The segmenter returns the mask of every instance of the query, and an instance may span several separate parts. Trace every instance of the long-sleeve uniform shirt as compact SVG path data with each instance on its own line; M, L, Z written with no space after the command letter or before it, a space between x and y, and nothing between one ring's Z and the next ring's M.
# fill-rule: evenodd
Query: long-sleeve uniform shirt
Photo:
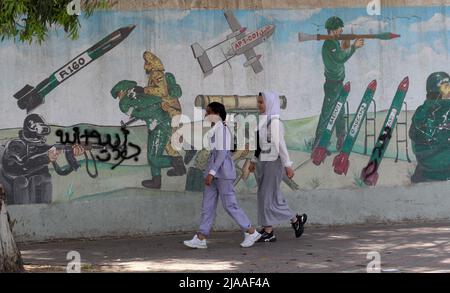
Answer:
M266 127L263 126L258 132L258 141L257 150L255 153L255 158L251 161L256 162L257 159L264 161L274 161L280 158L282 163L283 167L292 167L293 163L290 159L288 151L284 137L285 132L283 123L281 122L279 118L272 118L271 121L266 124Z
M205 170L205 177L209 174L217 178L224 179L236 179L236 173L234 163L231 157L230 152L233 143L230 131L227 126L220 122L217 122L213 128L211 128L208 134L210 147L211 151Z
M345 68L344 64L350 59L357 49L353 46L346 50L342 49L339 40L326 40L323 45L322 50L322 57L325 68L325 77L329 80L340 81L344 80L345 76Z

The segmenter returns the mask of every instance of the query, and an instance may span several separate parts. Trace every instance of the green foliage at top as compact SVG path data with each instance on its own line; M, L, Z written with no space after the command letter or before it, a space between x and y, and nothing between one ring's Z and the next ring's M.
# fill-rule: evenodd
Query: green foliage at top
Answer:
M34 41L40 42L44 41L50 29L63 28L69 38L74 39L78 38L80 23L79 16L75 15L69 15L67 11L67 7L72 0L0 0L0 37L2 41L5 39L12 39L16 41L32 43ZM81 0L82 11L85 17L90 17L96 9L106 9L112 6L111 1L101 0Z

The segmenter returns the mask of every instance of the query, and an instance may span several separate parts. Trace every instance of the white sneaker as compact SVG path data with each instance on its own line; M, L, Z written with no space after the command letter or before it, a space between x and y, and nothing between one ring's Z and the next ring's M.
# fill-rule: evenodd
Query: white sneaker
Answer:
M191 240L187 240L183 242L184 244L185 245L191 248L205 249L207 248L206 239L200 240L196 234Z
M253 246L255 242L256 242L260 239L262 235L258 232L256 230L253 234L245 233L245 237L244 241L240 244L242 247L247 248Z

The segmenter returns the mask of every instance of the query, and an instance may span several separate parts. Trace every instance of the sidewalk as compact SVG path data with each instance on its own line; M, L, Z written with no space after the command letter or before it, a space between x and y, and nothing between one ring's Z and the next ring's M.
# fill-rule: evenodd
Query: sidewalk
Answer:
M326 227L316 227L306 226L305 234L299 239L295 240L292 229L276 229L278 243L258 243L252 248L244 249L239 246L243 236L240 232L213 232L207 250L195 250L184 247L181 241L192 238L193 233L181 233L129 239L114 239L63 241L49 243L19 244L27 271L34 272L64 272L68 262L66 258L68 252L74 250L81 254L82 272L251 272L255 273L286 272L292 273L311 272L366 272L366 268L370 261L367 257L368 252L376 251L381 254L381 269L396 269L403 273L418 272L450 272L450 222L441 222L437 223L412 223L385 225Z

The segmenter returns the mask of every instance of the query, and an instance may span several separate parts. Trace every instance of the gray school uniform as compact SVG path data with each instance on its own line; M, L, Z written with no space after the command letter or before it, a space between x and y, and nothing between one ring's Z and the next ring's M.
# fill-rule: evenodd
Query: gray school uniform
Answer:
M279 118L279 99L278 94L272 92L262 93L266 106L266 116L259 116L262 122L258 128L257 150L255 153L255 157L252 161L256 164L256 174L258 185L258 190L257 194L258 202L258 223L262 226L271 226L286 222L294 218L296 215L289 207L281 192L281 184L285 167L291 167L293 163L290 159L284 138L284 127Z
M214 180L210 186L206 186L203 195L201 222L198 232L206 236L208 236L214 222L218 200L220 197L225 210L236 222L241 228L244 231L251 227L250 221L244 212L239 206L235 196L234 181L236 177L236 173L233 161L230 154L230 146L231 136L227 128L222 125L217 125L214 134L210 139L210 143L213 147L210 154L204 173L205 178L210 174L214 176ZM220 140L220 133L225 137L225 143L229 146L222 148L216 148L215 143Z
M257 169L258 190L257 194L258 204L258 223L262 226L271 226L290 221L296 215L289 207L281 192L281 185L284 169L279 157L276 161L258 161L256 165Z

